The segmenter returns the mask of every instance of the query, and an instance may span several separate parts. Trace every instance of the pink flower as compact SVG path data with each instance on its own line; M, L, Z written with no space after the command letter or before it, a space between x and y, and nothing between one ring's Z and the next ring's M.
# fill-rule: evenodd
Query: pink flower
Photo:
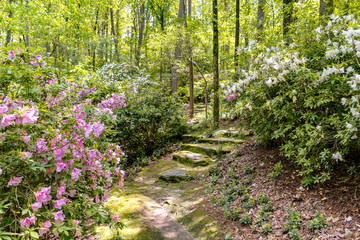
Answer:
M105 203L108 199L109 197L109 194L105 193L104 192L104 196L103 200Z
M29 228L31 223L31 220L28 218L26 218L22 220L21 219L20 224L21 228Z
M23 141L26 143L28 143L30 139L30 136L23 136Z
M58 173L62 171L63 170L67 170L68 169L68 165L62 162L59 162L56 168L56 172L58 172Z
M41 61L42 60L42 56L41 55L37 55L35 56L38 61Z
M8 107L2 104L0 106L0 114L3 114L8 111Z
M76 228L75 238L76 237L77 237L81 236L81 232L80 229Z
M85 133L85 138L89 138L90 135L93 130L93 125L89 124L88 124L84 127Z
M54 215L54 219L57 224L59 224L61 220L62 221L63 221L65 217L65 216L62 211L63 210L56 212L52 215Z
M30 223L34 225L35 225L36 219L35 215L32 215L30 218Z
M50 195L51 187L46 187L42 188L38 193L37 191L36 198L37 202L43 203L45 204L52 199Z
M46 221L48 222L44 222L43 225L44 228L50 228L52 225L50 221Z
M0 167L0 174L2 174L2 169Z
M75 196L76 192L76 190L70 190L69 193L70 196L73 197Z
M101 122L97 122L93 125L94 135L97 137L99 137L103 131L104 129L104 124L100 123Z
M38 151L48 151L48 149L46 145L46 141L42 138L39 138L37 143L37 147Z
M8 59L11 60L16 59L16 57L14 51L10 51L9 54Z
M49 229L52 225L50 221L46 221L48 222L44 222L42 225L42 228L39 229L39 236L43 236Z
M96 195L95 200L95 201L97 204L100 200L98 195Z
M61 207L66 204L69 200L66 198L62 198L64 199L57 200L54 205L55 208L59 209L63 208Z
M1 125L4 127L11 125L12 125L14 120L15 120L16 116L13 114L9 115L4 115L1 121Z
M74 168L73 172L71 174L71 178L75 180L76 182L79 178L79 175L81 175L81 170L76 168Z
M59 200L65 192L66 188L65 184L64 186L59 187L58 192L57 190L57 195L56 195Z
M37 120L39 116L37 107L32 107L31 109L27 110L28 108L26 107L24 108L21 109L21 110L23 113L23 118L22 122L23 124L28 123L35 123Z
M31 206L33 211L35 212L37 209L42 207L42 203L40 202L36 202L31 205L33 206Z
M117 215L112 217L115 222L119 222L118 221L119 216Z
M15 186L19 185L22 180L23 176L21 177L15 177L8 182L7 187L11 186Z

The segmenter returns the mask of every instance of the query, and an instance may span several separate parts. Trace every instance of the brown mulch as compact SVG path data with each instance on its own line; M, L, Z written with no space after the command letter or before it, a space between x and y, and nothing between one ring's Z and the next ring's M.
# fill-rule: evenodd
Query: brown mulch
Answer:
M323 184L319 184L310 189L304 189L301 185L301 177L297 176L299 171L293 163L280 155L278 148L267 148L257 144L253 139L233 150L239 152L239 156L233 159L230 152L227 158L222 160L218 167L223 171L224 177L220 179L217 186L218 192L207 194L207 205L209 212L219 223L220 230L225 234L231 235L232 239L290 239L289 233L283 231L286 220L288 206L301 213L302 225L297 234L303 239L360 239L360 185L359 174L355 177L349 175L345 170L338 176L333 176L331 181ZM252 175L252 185L250 185L250 195L255 198L261 194L265 194L269 196L274 208L270 220L273 230L267 236L260 231L254 232L253 229L259 230L259 228L254 226L242 226L238 221L234 221L224 214L223 208L217 204L213 203L212 199L218 199L222 197L223 184L229 180L227 172L232 168L241 181ZM315 211L318 211L326 217L329 226L322 229L314 231L308 228L309 222L313 217ZM271 180L267 175L273 171L273 167L278 160L282 162L284 171L277 179ZM254 173L249 175L245 173L244 168L248 165L255 169ZM240 207L243 205L238 198L229 206L235 206ZM255 218L259 209L255 206L250 214ZM210 177L208 177L206 182L210 183Z

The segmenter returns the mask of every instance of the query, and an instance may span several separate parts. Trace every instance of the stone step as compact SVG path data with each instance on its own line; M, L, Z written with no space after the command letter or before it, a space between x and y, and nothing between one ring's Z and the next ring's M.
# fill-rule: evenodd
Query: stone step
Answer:
M209 164L212 160L207 156L199 153L196 153L188 151L181 151L179 152L173 153L173 160L177 161L185 165L192 166L192 167L201 166L205 166Z
M200 144L182 144L182 150L196 153L207 154L207 155L212 157L213 156L224 154L231 152L234 148L234 146L224 145L220 145Z
M228 138L198 138L200 139L196 139L201 143L205 143L216 144L222 144L220 143L227 144L241 144L245 142L244 140Z
M189 176L188 173L181 169L174 169L161 173L161 174L159 178L164 181L171 182L178 182L182 181L187 180Z

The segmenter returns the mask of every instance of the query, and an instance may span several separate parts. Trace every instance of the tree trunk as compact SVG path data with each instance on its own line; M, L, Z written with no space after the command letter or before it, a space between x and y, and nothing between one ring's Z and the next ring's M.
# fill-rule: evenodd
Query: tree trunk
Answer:
M175 51L174 64L172 70L172 83L171 81L172 93L173 93L177 92L179 83L180 75L178 71L178 63L180 62L182 53L181 49L182 45L182 39L180 31L181 30L181 26L183 22L185 14L185 1L183 0L179 0L179 5L178 20L179 24L178 29L178 39L176 44Z
M191 43L190 34L188 31L187 33L189 52L189 90L190 94L189 98L190 102L190 118L193 118L194 114L194 68L193 61L192 48ZM192 1L190 0L188 0L188 15L190 20L191 16L192 12L191 13Z
M320 21L324 26L328 20L328 17L332 14L334 9L333 8L333 0L320 0L320 2L319 13Z
M5 46L7 46L11 41L11 34L12 32L10 28L7 28L6 31L6 39ZM9 14L9 18L12 18L12 12L10 9ZM12 3L13 1L11 0L8 2Z
M213 113L214 129L218 129L219 127L219 64L219 55L218 24L218 7L217 0L213 0L213 16L212 20L213 24L213 58L214 90L214 102Z
M291 41L290 36L289 37L290 26L293 21L293 6L294 0L283 0L283 36L284 40L288 45Z
M264 5L265 7L266 0L258 0L257 18L257 40L260 41L261 41L263 37L263 33L265 18Z
M143 40L143 36L145 25L145 7L144 3L143 3L140 9L139 20L139 33L138 44L136 52L136 63L139 67L139 65L141 54L141 49Z
M238 61L238 55L240 35L240 0L236 0L236 21L235 38L235 44L234 61L235 71L236 73L239 64Z
M115 29L113 9L111 6L110 10L111 26L111 31L114 39L115 55L115 60L118 61L119 61L119 57L118 42L118 37L116 32Z

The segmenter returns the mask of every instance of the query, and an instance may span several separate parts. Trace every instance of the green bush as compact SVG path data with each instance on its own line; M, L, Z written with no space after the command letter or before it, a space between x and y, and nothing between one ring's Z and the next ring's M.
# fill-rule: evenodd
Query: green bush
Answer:
M114 130L113 139L122 143L123 143L123 149L127 154L128 160L127 164L132 164L136 159L146 155L151 155L154 150L164 145L170 141L182 135L185 131L185 115L182 110L182 106L174 97L165 95L160 91L148 92L145 94L137 94L129 98L129 104L124 108L117 109L116 113L118 117L118 122Z
M252 60L248 71L242 71L239 82L231 83L224 87L224 93L232 110L243 115L256 134L258 139L267 144L278 144L283 154L302 168L299 173L303 178L302 184L307 186L328 180L337 165L350 159L350 153L359 151L359 142L357 132L360 125L360 103L359 99L360 89L360 67L356 61L356 57L360 56L360 39L359 20L350 15L345 17L333 16L328 25L306 33L306 41L300 40L290 46L282 45L266 48L259 47L250 51Z

